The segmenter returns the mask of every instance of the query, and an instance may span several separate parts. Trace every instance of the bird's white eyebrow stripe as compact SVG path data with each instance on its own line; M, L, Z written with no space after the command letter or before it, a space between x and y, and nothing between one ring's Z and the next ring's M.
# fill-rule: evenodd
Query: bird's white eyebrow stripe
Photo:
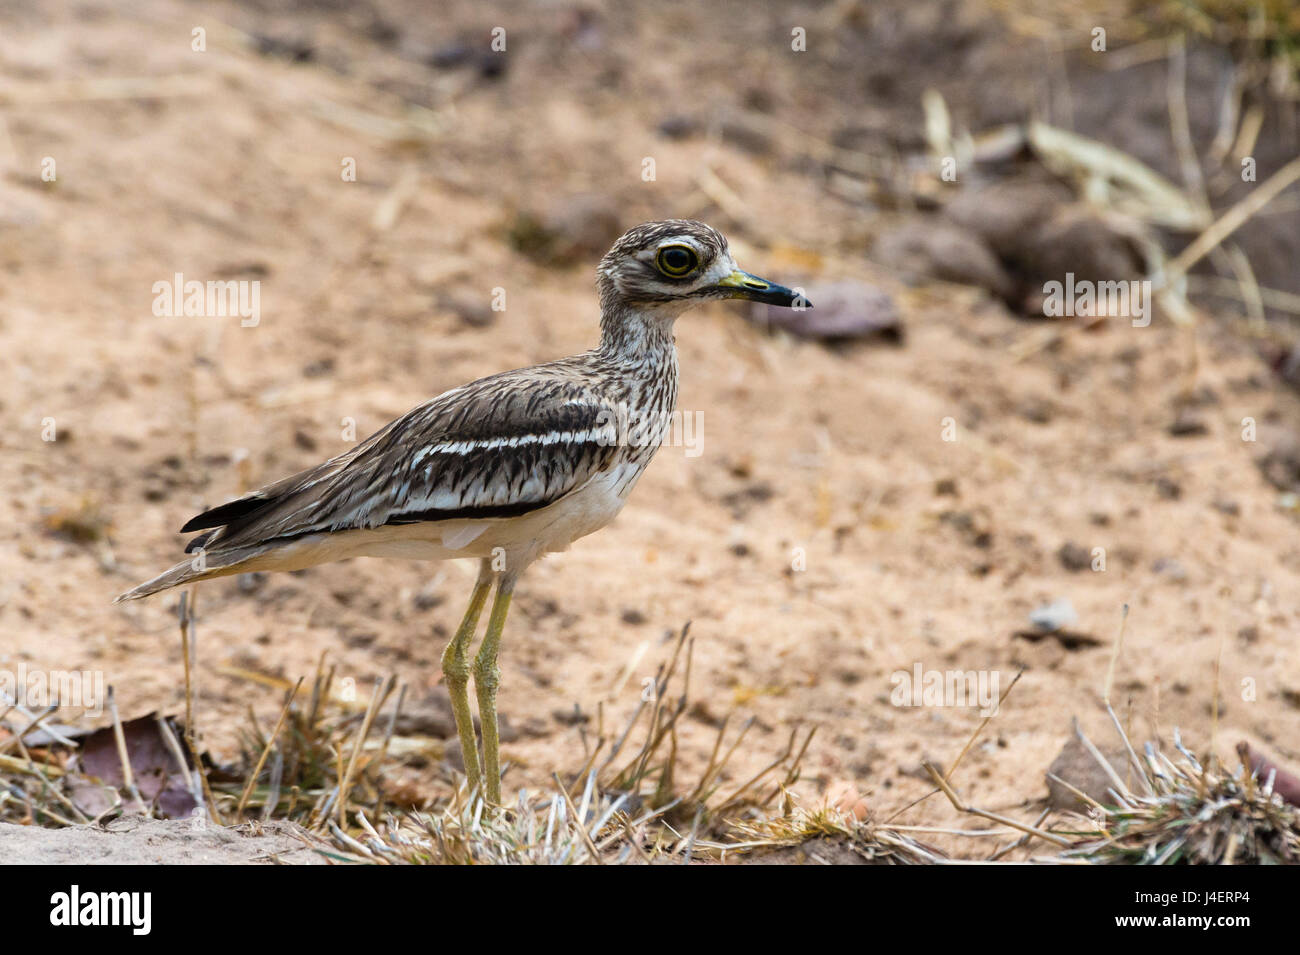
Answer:
M411 467L418 465L425 457L436 454L447 454L464 455L474 451L518 447L524 445L539 444L545 447L554 444L610 443L613 430L607 426L573 431L555 431L521 434L508 437L498 437L442 443L424 447L412 457Z

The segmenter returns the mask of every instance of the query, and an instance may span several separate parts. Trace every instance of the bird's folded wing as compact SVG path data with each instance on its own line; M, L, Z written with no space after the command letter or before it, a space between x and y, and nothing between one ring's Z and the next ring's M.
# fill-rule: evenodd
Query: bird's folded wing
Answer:
M212 528L222 529L191 542L191 546L238 546L317 533L423 521L511 517L548 505L582 485L611 461L618 448L617 410L595 393L559 377L534 376L524 379L507 375L484 379L442 395L408 412L351 450L320 465L200 515L185 525L183 532Z

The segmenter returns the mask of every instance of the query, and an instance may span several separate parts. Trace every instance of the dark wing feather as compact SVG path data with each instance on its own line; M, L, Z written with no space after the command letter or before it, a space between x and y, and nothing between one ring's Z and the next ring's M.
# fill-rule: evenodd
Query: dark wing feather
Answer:
M616 450L616 419L611 401L575 375L572 359L479 380L437 397L402 416L349 451L308 470L199 515L186 524L187 531L222 526L215 536L203 535L205 546L238 546L323 532L448 519L511 517L544 507L579 487L610 462Z
M249 518L271 502L266 497L250 496L231 501L206 511L192 518L181 528L180 533L187 533L203 529L220 527Z

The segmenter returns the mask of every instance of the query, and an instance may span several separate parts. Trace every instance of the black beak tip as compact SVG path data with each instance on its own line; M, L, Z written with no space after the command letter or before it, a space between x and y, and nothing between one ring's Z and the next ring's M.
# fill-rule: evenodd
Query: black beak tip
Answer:
M783 286L776 286L771 289L766 298L769 303L783 307L799 310L810 309L812 304L801 291Z

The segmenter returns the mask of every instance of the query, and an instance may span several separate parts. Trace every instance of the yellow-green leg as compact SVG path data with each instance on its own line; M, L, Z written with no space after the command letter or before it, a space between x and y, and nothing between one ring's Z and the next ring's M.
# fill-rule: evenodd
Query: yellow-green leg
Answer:
M481 783L477 746L468 694L470 668L468 651L491 585L492 573L489 561L484 559L463 620L442 654L442 667L451 702L462 750L463 761L470 791L477 789Z
M501 636L507 616L517 575L503 573L500 577L485 636L474 663L474 675L484 750L484 779L487 803L500 805L500 778L499 740L496 699L500 676L497 660Z

